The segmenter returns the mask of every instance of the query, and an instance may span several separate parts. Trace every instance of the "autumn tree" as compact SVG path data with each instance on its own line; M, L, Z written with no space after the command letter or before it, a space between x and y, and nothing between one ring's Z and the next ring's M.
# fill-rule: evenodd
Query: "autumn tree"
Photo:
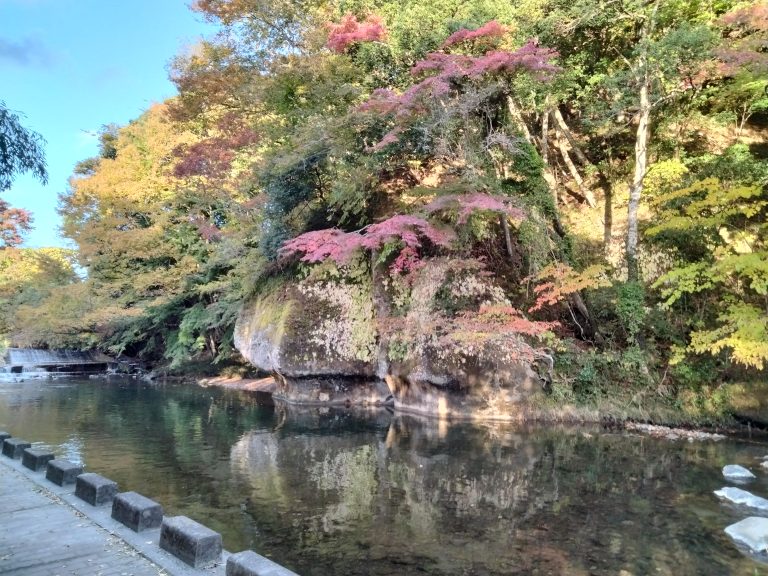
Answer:
M58 288L70 285L78 281L75 269L75 255L73 250L58 248L8 248L0 252L0 334L8 341L15 345L28 344L24 336L27 328L19 318L25 314L24 310L39 310L43 302Z

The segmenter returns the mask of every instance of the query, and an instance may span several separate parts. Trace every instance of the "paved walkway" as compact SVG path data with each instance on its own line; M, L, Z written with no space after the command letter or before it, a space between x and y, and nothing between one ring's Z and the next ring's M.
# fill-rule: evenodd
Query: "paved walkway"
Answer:
M7 576L155 576L169 574L118 538L63 501L61 497L35 483L12 465L0 462L0 574Z
M111 505L93 506L76 497L73 484L60 487L46 480L43 472L34 472L22 466L20 461L0 455L0 576L224 576L226 562L230 554L225 549L218 563L195 570L159 547L160 528L137 533L111 518Z

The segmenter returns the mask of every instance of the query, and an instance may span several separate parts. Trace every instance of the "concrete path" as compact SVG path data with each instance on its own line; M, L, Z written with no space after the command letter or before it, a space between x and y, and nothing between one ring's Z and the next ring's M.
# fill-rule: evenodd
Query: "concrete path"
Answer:
M134 549L69 506L59 497L36 484L9 466L0 463L0 574L7 576L120 576L124 575L143 576L158 576L167 572L144 557Z
M92 506L74 496L74 485L60 487L46 480L43 472L34 472L22 466L20 462L0 455L0 576L224 576L226 561L230 554L224 550L220 562L206 568L194 569L158 547L160 528L136 533L111 518L111 505Z

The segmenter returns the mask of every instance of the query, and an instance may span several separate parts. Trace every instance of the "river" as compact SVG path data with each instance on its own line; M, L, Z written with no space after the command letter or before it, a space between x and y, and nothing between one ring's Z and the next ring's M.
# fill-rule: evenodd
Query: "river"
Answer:
M759 472L756 458L768 454L768 442L744 438L715 442L670 441L596 428L564 428L544 424L523 429L502 425L447 424L390 414L387 410L361 411L269 406L247 393L178 384L148 384L130 380L57 380L0 383L0 429L53 449L60 456L84 462L88 471L96 471L118 482L121 490L134 490L163 503L167 514L185 514L222 533L226 549L234 551L251 548L306 576L349 575L647 575L768 575L768 566L739 552L722 530L746 514L718 502L711 492L725 485L721 472L723 464L743 464L759 474L748 490L768 497L768 471Z

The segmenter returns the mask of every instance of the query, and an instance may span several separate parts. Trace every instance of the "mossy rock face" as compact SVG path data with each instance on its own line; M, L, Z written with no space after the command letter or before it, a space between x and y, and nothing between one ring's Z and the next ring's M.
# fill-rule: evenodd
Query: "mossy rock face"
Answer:
M386 380L394 399L394 407L403 411L460 419L488 419L522 421L527 419L528 408L543 400L545 394L541 380L528 364L509 352L515 343L505 346L503 340L485 345L479 352L468 354L459 348L426 346L419 362L408 365L392 365Z
M504 294L485 282L483 275L454 274L455 262L442 258L426 262L406 294L382 274L358 268L353 271L326 270L303 280L281 279L244 305L235 327L235 345L245 358L257 368L274 373L278 382L277 398L289 403L313 405L370 405L393 404L399 410L450 418L526 420L529 407L537 405L544 395L542 379L531 369L535 351L515 333L457 331L453 321L454 307L466 302L475 309L484 301L497 302Z
M240 313L235 328L235 346L248 361L259 369L294 378L321 376L372 377L375 372L375 336L371 298L366 286L329 281L278 285L246 303Z
M730 404L731 404L734 416L742 420L747 420L764 426L768 426L768 382L755 383L735 384L729 387Z

